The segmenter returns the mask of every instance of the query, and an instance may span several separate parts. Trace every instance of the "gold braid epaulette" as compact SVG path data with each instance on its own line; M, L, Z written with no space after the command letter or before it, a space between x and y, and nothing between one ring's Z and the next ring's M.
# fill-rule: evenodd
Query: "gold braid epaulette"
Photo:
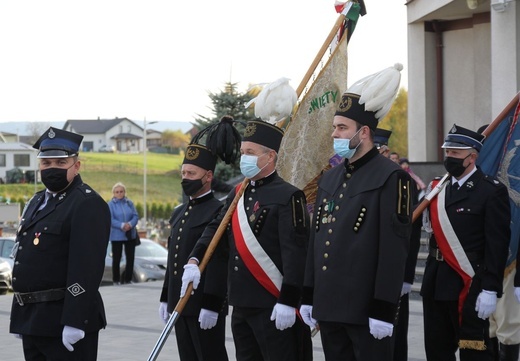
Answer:
M482 341L476 340L459 340L459 348L462 349L469 349L482 351L486 350L486 346L483 340Z

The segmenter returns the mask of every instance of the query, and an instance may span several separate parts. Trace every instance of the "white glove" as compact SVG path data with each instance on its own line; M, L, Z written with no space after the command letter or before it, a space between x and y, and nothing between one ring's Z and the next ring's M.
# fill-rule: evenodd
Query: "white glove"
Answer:
M168 322L170 315L168 312L167 307L167 303L165 302L160 302L160 306L158 312L159 310L159 315L161 319L165 324Z
M312 328L316 328L318 324L316 320L312 317L312 314L313 306L309 305L301 305L300 309L300 313L304 322L312 329Z
M275 321L276 327L279 330L283 330L292 327L295 322L296 315L295 308L282 304L278 303L274 306L272 314L270 318L271 321Z
M408 294L412 291L411 290L412 285L410 283L404 282L402 286L401 295L401 297L406 294Z
M184 265L184 271L182 277L182 283L180 293L181 299L185 294L189 283L193 283L193 289L197 289L200 281L201 276L200 271L197 265L193 264L188 264Z
M515 295L519 303L520 303L520 287L515 287L514 290Z
M200 328L204 330L207 330L212 328L216 325L218 318L218 313L207 309L201 308L201 309L198 320L200 324Z
M393 325L390 323L375 319L371 318L369 318L369 323L370 333L377 339L381 339L385 337L391 337L393 333Z
M74 348L71 346L74 344L85 337L85 332L82 330L72 327L68 326L64 326L64 328L62 334L62 342L65 347L70 351L74 351Z
M497 300L497 292L493 291L482 290L477 299L475 309L478 313L478 317L482 319L488 319L491 314L495 312L496 308Z

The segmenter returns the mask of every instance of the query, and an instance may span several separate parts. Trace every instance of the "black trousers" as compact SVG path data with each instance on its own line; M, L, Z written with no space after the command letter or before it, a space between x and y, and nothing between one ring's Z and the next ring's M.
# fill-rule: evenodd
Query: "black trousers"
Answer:
M312 360L312 345L310 337L310 331L298 317L294 326L282 331L276 329L275 322L270 320L272 309L234 307L232 314L232 321L231 325L236 352L236 357L237 361L289 361Z
M409 294L404 294L406 295L401 296L400 301L399 311L397 323L394 327L393 336L395 338L394 343L394 354L393 361L408 361L408 344L407 340L408 336L409 318Z
M227 361L228 357L225 345L225 325L226 315L219 314L216 326L208 330L201 330L198 320L198 316L180 316L175 325L175 331L180 359L182 361Z
M120 282L120 264L122 256L122 250L124 245L126 262L123 283L128 283L132 281L135 253L135 243L132 241L111 241L112 247L112 264L113 282Z
M459 324L458 301L437 301L430 297L423 297L424 338L425 344L426 357L428 361L456 361L455 353L459 347L458 343L460 339L468 339L473 335L479 334L484 339L486 350L460 349L459 352L461 361L493 361L493 345L489 338L489 320L483 320L479 318L475 309L475 304L478 293L470 291L465 302L463 309L462 324Z
M393 337L386 337L380 340L373 337L370 333L368 324L364 325L359 325L331 322L319 321L322 344L326 361L391 361L393 356Z
M58 337L52 337L34 336L22 335L22 341L25 361L97 361L98 341L99 332L94 332L92 333L87 333L84 338L73 345L74 351L71 352L67 350L63 344L61 335Z

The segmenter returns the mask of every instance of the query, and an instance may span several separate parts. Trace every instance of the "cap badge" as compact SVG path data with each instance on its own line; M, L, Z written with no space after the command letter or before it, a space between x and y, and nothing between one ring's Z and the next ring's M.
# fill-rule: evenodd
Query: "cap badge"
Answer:
M251 137L254 133L255 135L256 129L256 124L252 123L249 123L246 127L244 131L244 137Z
M189 160L193 160L197 158L198 158L199 154L200 154L200 150L194 147L189 147L187 150L185 158Z
M347 111L351 108L352 104L352 98L348 96L343 96L339 105L339 109L343 112Z
M457 128L456 125L453 125L453 126L450 131L450 133L456 133L457 132Z
M48 134L48 137L52 139L56 136L55 132L51 129Z

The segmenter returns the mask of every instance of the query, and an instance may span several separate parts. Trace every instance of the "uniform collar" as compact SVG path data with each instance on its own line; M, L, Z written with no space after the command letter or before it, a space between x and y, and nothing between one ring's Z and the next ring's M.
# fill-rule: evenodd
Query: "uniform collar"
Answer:
M189 202L190 205L195 205L203 203L209 200L214 198L213 192L211 191L209 191L209 192L199 197L194 199L190 199Z
M344 164L345 168L346 174L351 174L356 171L371 160L373 158L379 154L379 153L376 147L374 147L359 159L351 163L346 159Z
M254 188L258 188L262 186L266 185L272 182L277 177L277 173L275 170L274 172L267 176L267 177L254 181L251 180L250 183L251 187Z

